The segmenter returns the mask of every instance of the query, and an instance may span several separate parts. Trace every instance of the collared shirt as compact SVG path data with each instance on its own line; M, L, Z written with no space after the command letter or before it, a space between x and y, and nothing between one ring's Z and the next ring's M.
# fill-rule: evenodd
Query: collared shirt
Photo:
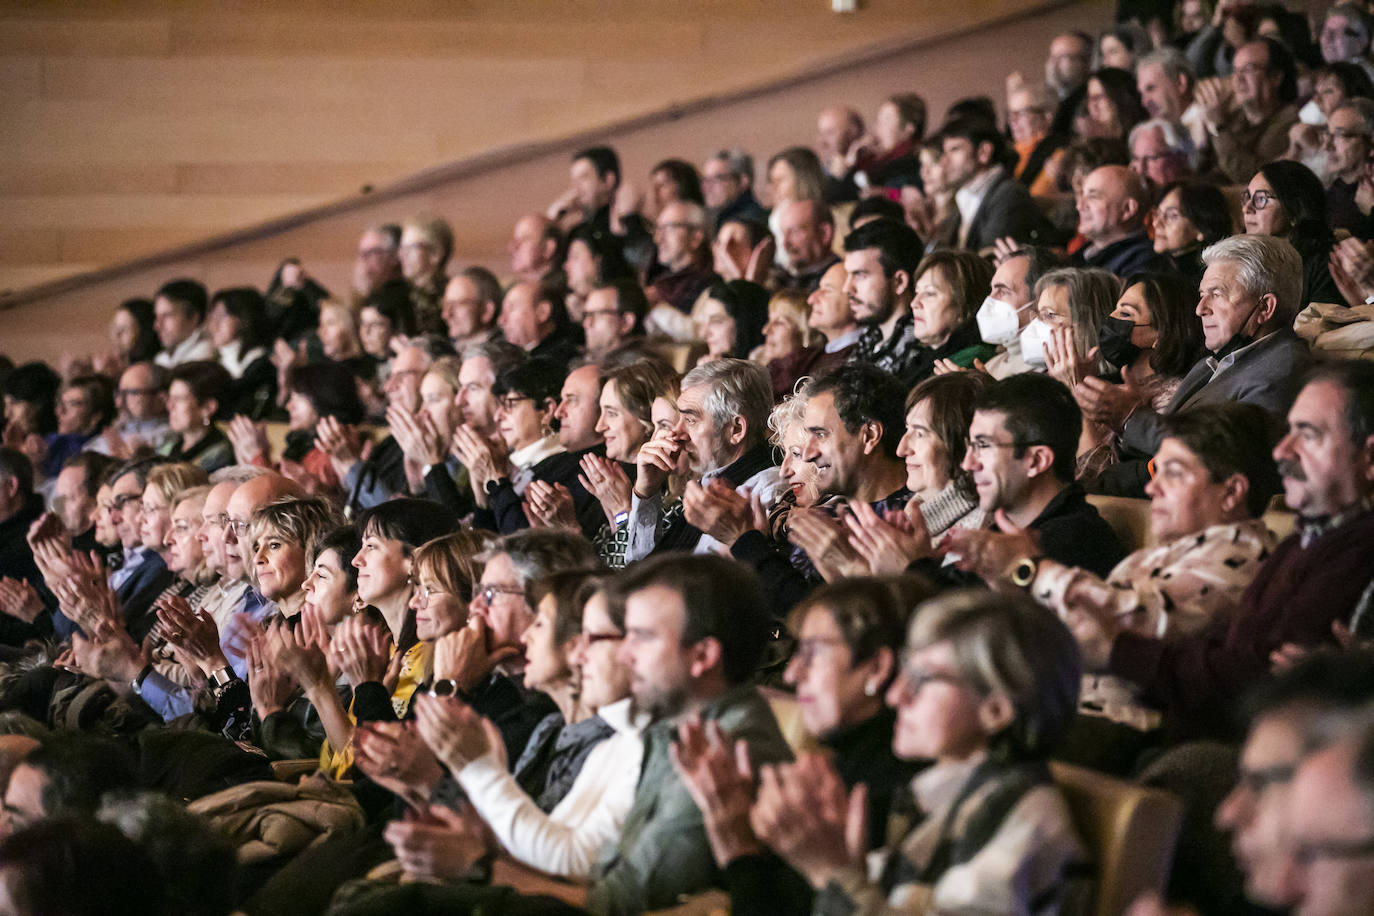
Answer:
M550 434L528 445L510 452L509 459L516 472L511 477L512 485L518 495L522 496L533 478L532 468L543 460L566 451L565 447L560 443L556 434Z
M1365 496L1354 504L1329 515L1310 518L1300 518L1297 523L1301 546L1305 549L1322 536L1370 510L1374 505L1374 498Z
M117 591L122 588L135 571L151 558L154 552L150 548L140 546L135 548L125 548L123 552L124 561L119 569L110 574L110 586Z
M863 335L865 330L863 327L856 327L850 331L826 342L823 352L830 353L834 353L840 351L857 344Z
M965 247L972 223L988 191L1004 172L1003 167L997 166L987 170L971 179L955 193L955 201L960 217L958 236L958 247Z
M155 355L154 362L167 369L172 369L186 362L206 360L215 361L218 354L203 325L197 328L171 352L163 350Z

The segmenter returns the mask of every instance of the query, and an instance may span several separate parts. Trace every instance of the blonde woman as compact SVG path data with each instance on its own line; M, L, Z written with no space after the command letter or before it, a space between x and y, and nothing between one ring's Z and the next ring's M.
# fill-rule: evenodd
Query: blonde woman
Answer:
M780 401L794 390L799 379L810 374L823 352L818 335L809 325L810 307L805 293L798 290L784 290L774 293L768 304L768 319L763 326L764 343L750 353L750 360L764 364L768 369L775 399Z

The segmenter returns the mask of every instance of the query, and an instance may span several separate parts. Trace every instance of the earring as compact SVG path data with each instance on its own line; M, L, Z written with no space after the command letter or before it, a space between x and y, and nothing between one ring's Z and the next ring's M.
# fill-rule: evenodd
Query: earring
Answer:
M877 692L877 686L872 682L870 681L865 683L864 691L865 695L871 697L876 696Z

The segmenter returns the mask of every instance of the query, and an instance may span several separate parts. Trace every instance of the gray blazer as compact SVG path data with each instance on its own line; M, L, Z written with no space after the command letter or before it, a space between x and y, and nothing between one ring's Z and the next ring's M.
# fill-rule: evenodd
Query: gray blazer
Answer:
M1302 375L1311 361L1308 345L1289 328L1284 327L1230 354L1217 363L1210 355L1196 363L1184 378L1173 398L1162 413L1140 409L1126 421L1121 442L1138 455L1154 456L1163 437L1162 416L1179 412L1195 405L1236 401L1259 405L1278 417L1285 413Z

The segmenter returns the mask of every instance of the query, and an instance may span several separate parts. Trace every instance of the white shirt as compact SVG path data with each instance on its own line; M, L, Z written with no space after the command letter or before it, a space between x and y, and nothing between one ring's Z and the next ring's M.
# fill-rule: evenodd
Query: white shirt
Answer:
M828 340L824 348L824 352L829 353L833 353L844 349L857 343L859 339L863 334L864 328L856 326L853 330L832 340Z
M955 193L955 203L960 215L960 221L958 235L958 246L962 248L966 245L969 230L987 192L1002 174L1004 170L1001 166L996 166L971 179Z
M186 362L207 360L216 361L218 355L203 326L196 329L171 352L163 350L155 355L154 362L167 369L172 369Z
M650 722L646 712L632 718L629 697L601 708L598 713L616 732L591 750L566 796L546 816L501 763L494 748L454 774L472 804L509 853L518 860L558 877L586 878L604 846L617 840L634 798L643 756L642 731Z

